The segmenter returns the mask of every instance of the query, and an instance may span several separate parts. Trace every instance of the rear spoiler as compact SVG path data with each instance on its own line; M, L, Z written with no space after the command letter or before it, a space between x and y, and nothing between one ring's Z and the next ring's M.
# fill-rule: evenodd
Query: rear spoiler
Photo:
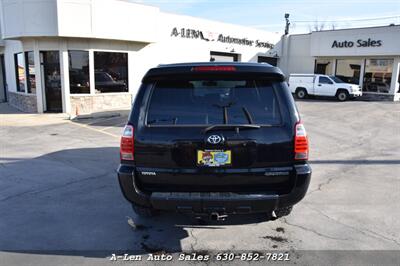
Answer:
M279 68L271 66L267 64L247 63L200 63L196 64L186 64L164 65L149 70L144 77L142 81L144 84L156 80L166 80L183 76L188 79L193 78L200 78L206 76L209 78L219 78L224 77L245 78L270 79L281 81L285 81L285 76Z

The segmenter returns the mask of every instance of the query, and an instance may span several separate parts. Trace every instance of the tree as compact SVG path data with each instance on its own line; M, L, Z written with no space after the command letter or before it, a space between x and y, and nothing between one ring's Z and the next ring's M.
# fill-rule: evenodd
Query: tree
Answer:
M317 20L316 20L313 25L309 25L309 30L310 32L315 31L322 31L325 27L325 22L320 22Z

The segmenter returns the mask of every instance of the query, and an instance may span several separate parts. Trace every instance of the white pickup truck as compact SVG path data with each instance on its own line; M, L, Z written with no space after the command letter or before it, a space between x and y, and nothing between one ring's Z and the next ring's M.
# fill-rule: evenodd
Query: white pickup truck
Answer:
M359 85L347 83L334 76L323 75L317 74L291 74L289 78L289 85L291 92L295 94L297 98L301 99L305 98L309 95L322 96L332 96L336 97L340 101L345 101L351 98L354 98L362 95L361 87Z

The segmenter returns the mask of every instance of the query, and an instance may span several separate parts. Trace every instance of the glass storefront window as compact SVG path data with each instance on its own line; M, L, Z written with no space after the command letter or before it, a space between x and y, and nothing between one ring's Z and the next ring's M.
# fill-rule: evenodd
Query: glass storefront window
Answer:
M390 89L392 75L393 65L393 59L366 59L365 66L365 70L363 86L363 91L369 92L389 93Z
M400 93L400 70L399 73L397 81L397 88L396 92L399 93ZM400 63L398 67L400 68Z
M16 78L17 91L20 92L25 92L25 86L26 78L25 69L25 65L24 54L23 53L19 53L14 55L15 64Z
M27 85L28 93L30 93L35 94L36 92L35 68L34 61L34 53L31 51L25 53L25 57L27 70Z
M335 76L347 83L358 84L360 83L360 73L361 69L362 61L358 59L338 59L336 62L336 71Z
M332 60L324 59L319 59L315 60L315 65L314 74L318 74L329 75L333 74L333 62Z
M89 53L86 51L68 51L69 61L69 68L70 90L70 94L90 93L89 72Z
M95 78L95 89L96 93L128 92L128 53L102 52L94 52Z

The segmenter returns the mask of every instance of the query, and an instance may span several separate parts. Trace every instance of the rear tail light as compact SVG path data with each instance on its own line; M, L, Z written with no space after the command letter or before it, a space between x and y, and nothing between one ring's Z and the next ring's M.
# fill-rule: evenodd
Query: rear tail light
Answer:
M201 72L218 71L225 71L227 72L232 71L236 71L236 68L233 66L196 66L198 67L193 67L191 70L194 72Z
M132 126L128 125L126 125L123 131L123 132L120 143L120 156L121 160L134 160L134 130Z
M294 148L295 156L295 160L308 160L308 156L309 152L308 147L308 140L306 131L304 125L300 122L298 122L295 127L295 139L294 143L295 147Z

